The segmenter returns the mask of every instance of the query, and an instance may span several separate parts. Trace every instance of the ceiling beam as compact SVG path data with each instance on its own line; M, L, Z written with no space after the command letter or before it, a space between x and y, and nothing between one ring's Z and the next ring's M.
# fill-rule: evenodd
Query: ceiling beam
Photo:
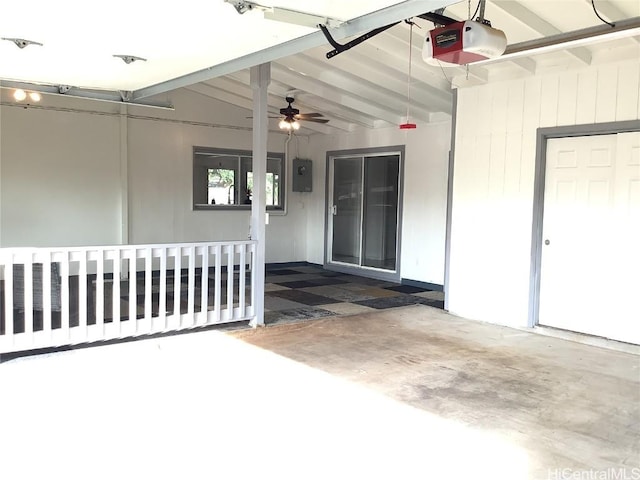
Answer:
M186 90L242 108L248 111L247 113L251 113L253 108L253 104L252 100L236 94L215 88L215 87L202 83L185 87ZM327 134L336 132L336 130L325 125L317 124L310 125L305 125L300 129L304 129L319 133ZM271 131L276 132L282 132L277 128L271 128Z
M245 83L244 79L240 80L233 78L229 76L209 80L203 83L223 90L237 93L247 98L251 92L250 83ZM276 115L280 115L279 109L286 107L285 95L276 95L271 87L269 88L268 103L270 108ZM325 124L337 129L349 132L352 128L351 124L337 119L327 118L331 124ZM309 122L304 122L305 125Z
M272 78L277 81L291 85L295 85L299 88L321 98L325 98L329 101L344 105L345 107L362 112L366 115L383 120L391 124L396 125L402 122L401 113L395 112L384 106L381 106L361 97L342 91L335 86L301 74L278 63L272 64Z
M356 76L345 72L340 72L327 67L325 62L321 63L303 54L299 54L276 62L303 76L313 78L345 92L353 97L359 96L373 105L377 105L382 109L392 112L401 116L406 109L406 95L405 90L401 93L385 89L384 87L368 81L364 81ZM415 117L428 123L428 113L417 111Z
M616 40L640 35L640 16L625 20L618 21L613 28L604 24L551 36L513 44L508 46L504 54L498 57L477 62L477 64L482 65L507 61L512 61L517 58L560 50L573 47L588 45L592 43Z
M598 0L595 4L597 10L600 15L610 22L615 22L626 19L627 15L621 10L609 1ZM589 9L593 8L591 0L584 0L586 4L588 4ZM640 43L640 37L630 37L633 41Z
M346 122L352 126L359 126L367 128L376 128L375 119L361 114L352 110L347 110L338 105L307 93L303 91L299 91L287 85L275 81L273 86L283 97L292 92L295 99L295 104L307 111L316 111L322 113L327 118L332 120L332 123L336 121Z
M397 49L393 49L386 45L384 41L385 34L381 34L382 41L377 42L373 39L370 40L349 51L344 55L359 57L362 59L368 58L377 65L381 65L399 71L406 71L407 65L406 55L401 55ZM422 61L420 52L414 52L414 57L418 60L412 64L412 77L420 81L424 85L428 85L431 91L435 94L443 93L452 96L450 83L445 79L439 69L434 69ZM339 56L335 56L331 61L335 60Z
M137 90L133 92L133 100L156 95L238 71L260 64L277 60L328 43L321 30L311 34L232 60L155 85ZM455 0L408 0L397 4L348 21L338 27L330 30L332 35L337 41L348 37L427 12L455 3Z
M359 63L346 56L339 63L333 64L334 59L328 60L322 58L318 60L306 54L297 54L292 60L300 60L299 66L312 67L314 72L322 73L340 88L339 81L343 81L344 89L363 96L382 105L392 105L395 110L406 110L407 94L406 75L402 81L392 81L388 78L381 78L380 72L366 63ZM434 103L428 104L423 102L424 96L416 95L414 99L412 95L412 104L416 104L417 112L423 111L421 120L428 121L428 112L450 108L450 104L437 97L428 97ZM332 68L332 64L337 66Z
M602 0L598 0L595 2L595 6L599 14L604 17L607 21L613 22L626 19L627 15L621 10L616 6L609 1ZM592 0L584 0L585 4L588 4L589 9L592 9Z
M328 68L333 68L349 74L353 74L364 81L372 82L394 92L407 92L408 61L407 57L403 72L375 62L372 58L350 51L343 56L338 55L327 61L317 49L307 53L318 61L324 62ZM451 113L452 103L452 96L451 92L438 91L426 85L412 75L411 84L411 95L412 103L418 108L430 112L442 112Z
M60 97L86 99L139 107L149 107L170 110L174 109L172 104L158 101L144 100L133 101L127 100L131 92L123 92L104 90L85 89L74 87L67 87L52 85L46 85L34 83L13 81L9 80L0 80L0 88L19 89L30 91L35 91L46 94Z
M348 129L351 130L353 126L358 125L367 128L375 128L375 118L363 115L353 110L346 109L341 105L322 99L317 99L314 103L313 98L317 98L291 85L285 84L272 79L269 87L270 93L280 97L283 101L286 96L292 92L297 106L304 107L304 110L311 111L317 111L321 113L336 126L336 121L348 125ZM247 85L249 81L249 72L245 70L226 76Z
M518 2L509 0L493 0L492 5L509 15L527 27L545 37L557 35L563 33L562 31L533 12ZM591 62L591 52L587 49L583 47L568 49L567 53L583 64L589 65Z
M511 59L511 62L526 72L531 74L535 74L537 66L537 62L533 59L529 57L520 57Z

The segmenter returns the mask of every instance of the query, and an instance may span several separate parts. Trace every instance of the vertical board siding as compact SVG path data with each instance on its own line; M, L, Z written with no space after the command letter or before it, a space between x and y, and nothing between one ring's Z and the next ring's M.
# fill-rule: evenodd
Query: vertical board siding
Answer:
M559 76L555 75L550 75L542 78L542 87L540 101L540 127L550 127L557 126L559 91Z
M640 62L633 63L621 66L618 73L617 97L616 104L616 121L632 120L640 117L640 86L637 79L640 78Z
M618 68L610 68L605 66L598 69L598 77L596 91L594 92L596 99L596 112L595 123L611 122L615 120L617 97L618 73Z
M447 302L451 312L467 317L514 326L527 326L534 182L535 176L536 132L539 127L563 126L636 119L640 118L640 65L636 60L553 73L460 89L458 95L452 211L450 280ZM486 293L487 286L500 294L500 302Z
M587 124L596 122L596 94L598 83L598 71L595 67L578 73L578 99L576 107L576 124Z
M557 125L574 125L576 121L576 113L578 90L578 77L577 72L570 72L560 77L559 87Z

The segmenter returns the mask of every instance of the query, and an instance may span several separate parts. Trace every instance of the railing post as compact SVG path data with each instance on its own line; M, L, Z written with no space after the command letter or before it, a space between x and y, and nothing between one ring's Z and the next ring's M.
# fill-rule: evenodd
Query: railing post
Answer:
M266 220L266 169L268 122L267 99L268 95L267 88L270 82L270 64L266 63L250 68L250 81L253 92L253 183L251 221L251 238L257 241L254 269L256 277L254 296L254 319L251 326L264 325L264 295Z

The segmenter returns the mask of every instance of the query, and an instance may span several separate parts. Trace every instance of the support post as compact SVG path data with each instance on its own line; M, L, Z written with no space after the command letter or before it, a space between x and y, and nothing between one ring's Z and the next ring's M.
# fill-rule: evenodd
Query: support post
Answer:
M254 306L255 316L251 323L254 327L264 325L265 256L266 226L266 176L268 121L267 102L267 88L270 82L270 62L250 68L250 81L253 92L253 158L252 163L253 181L251 217L251 238L257 241L255 256L255 275Z

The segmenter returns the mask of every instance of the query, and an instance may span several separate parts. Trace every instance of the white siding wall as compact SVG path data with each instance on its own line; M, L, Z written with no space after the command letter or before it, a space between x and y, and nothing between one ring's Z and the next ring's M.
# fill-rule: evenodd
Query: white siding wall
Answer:
M444 260L447 188L448 154L450 147L450 121L431 124L420 124L416 130L402 131L397 127L372 130L360 130L350 134L317 136L311 137L310 148L313 153L314 182L310 205L307 237L308 241L308 261L320 264L324 262L326 151L405 145L404 183L401 273L402 278L443 285L444 279Z
M118 242L120 237L120 166L119 162L120 142L119 119L115 117L95 115L79 115L72 113L0 106L2 113L0 128L0 144L2 151L0 174L2 196L0 216L1 246L36 246L110 244Z
M533 76L529 78L488 84L459 90L458 99L452 215L450 282L448 296L449 311L466 317L516 326L527 326L536 136L536 128L640 119L640 64L636 58L630 61Z
M191 207L192 191L192 149L194 145L252 150L251 131L206 127L144 119L129 119L121 139L121 118L112 116L19 108L3 106L0 120L0 246L36 246L118 244L121 238L121 162L127 168L128 184L129 243L142 243L247 239L250 212L193 211ZM289 212L284 216L272 215L267 231L267 262L306 260L306 212L300 204L299 194L291 194L288 178ZM183 90L169 95L176 108L174 112L129 107L132 114L223 124L251 124L246 118L247 111ZM101 111L108 113L118 112L120 107L103 103L44 96L42 105ZM284 152L285 135L269 134L269 151Z

